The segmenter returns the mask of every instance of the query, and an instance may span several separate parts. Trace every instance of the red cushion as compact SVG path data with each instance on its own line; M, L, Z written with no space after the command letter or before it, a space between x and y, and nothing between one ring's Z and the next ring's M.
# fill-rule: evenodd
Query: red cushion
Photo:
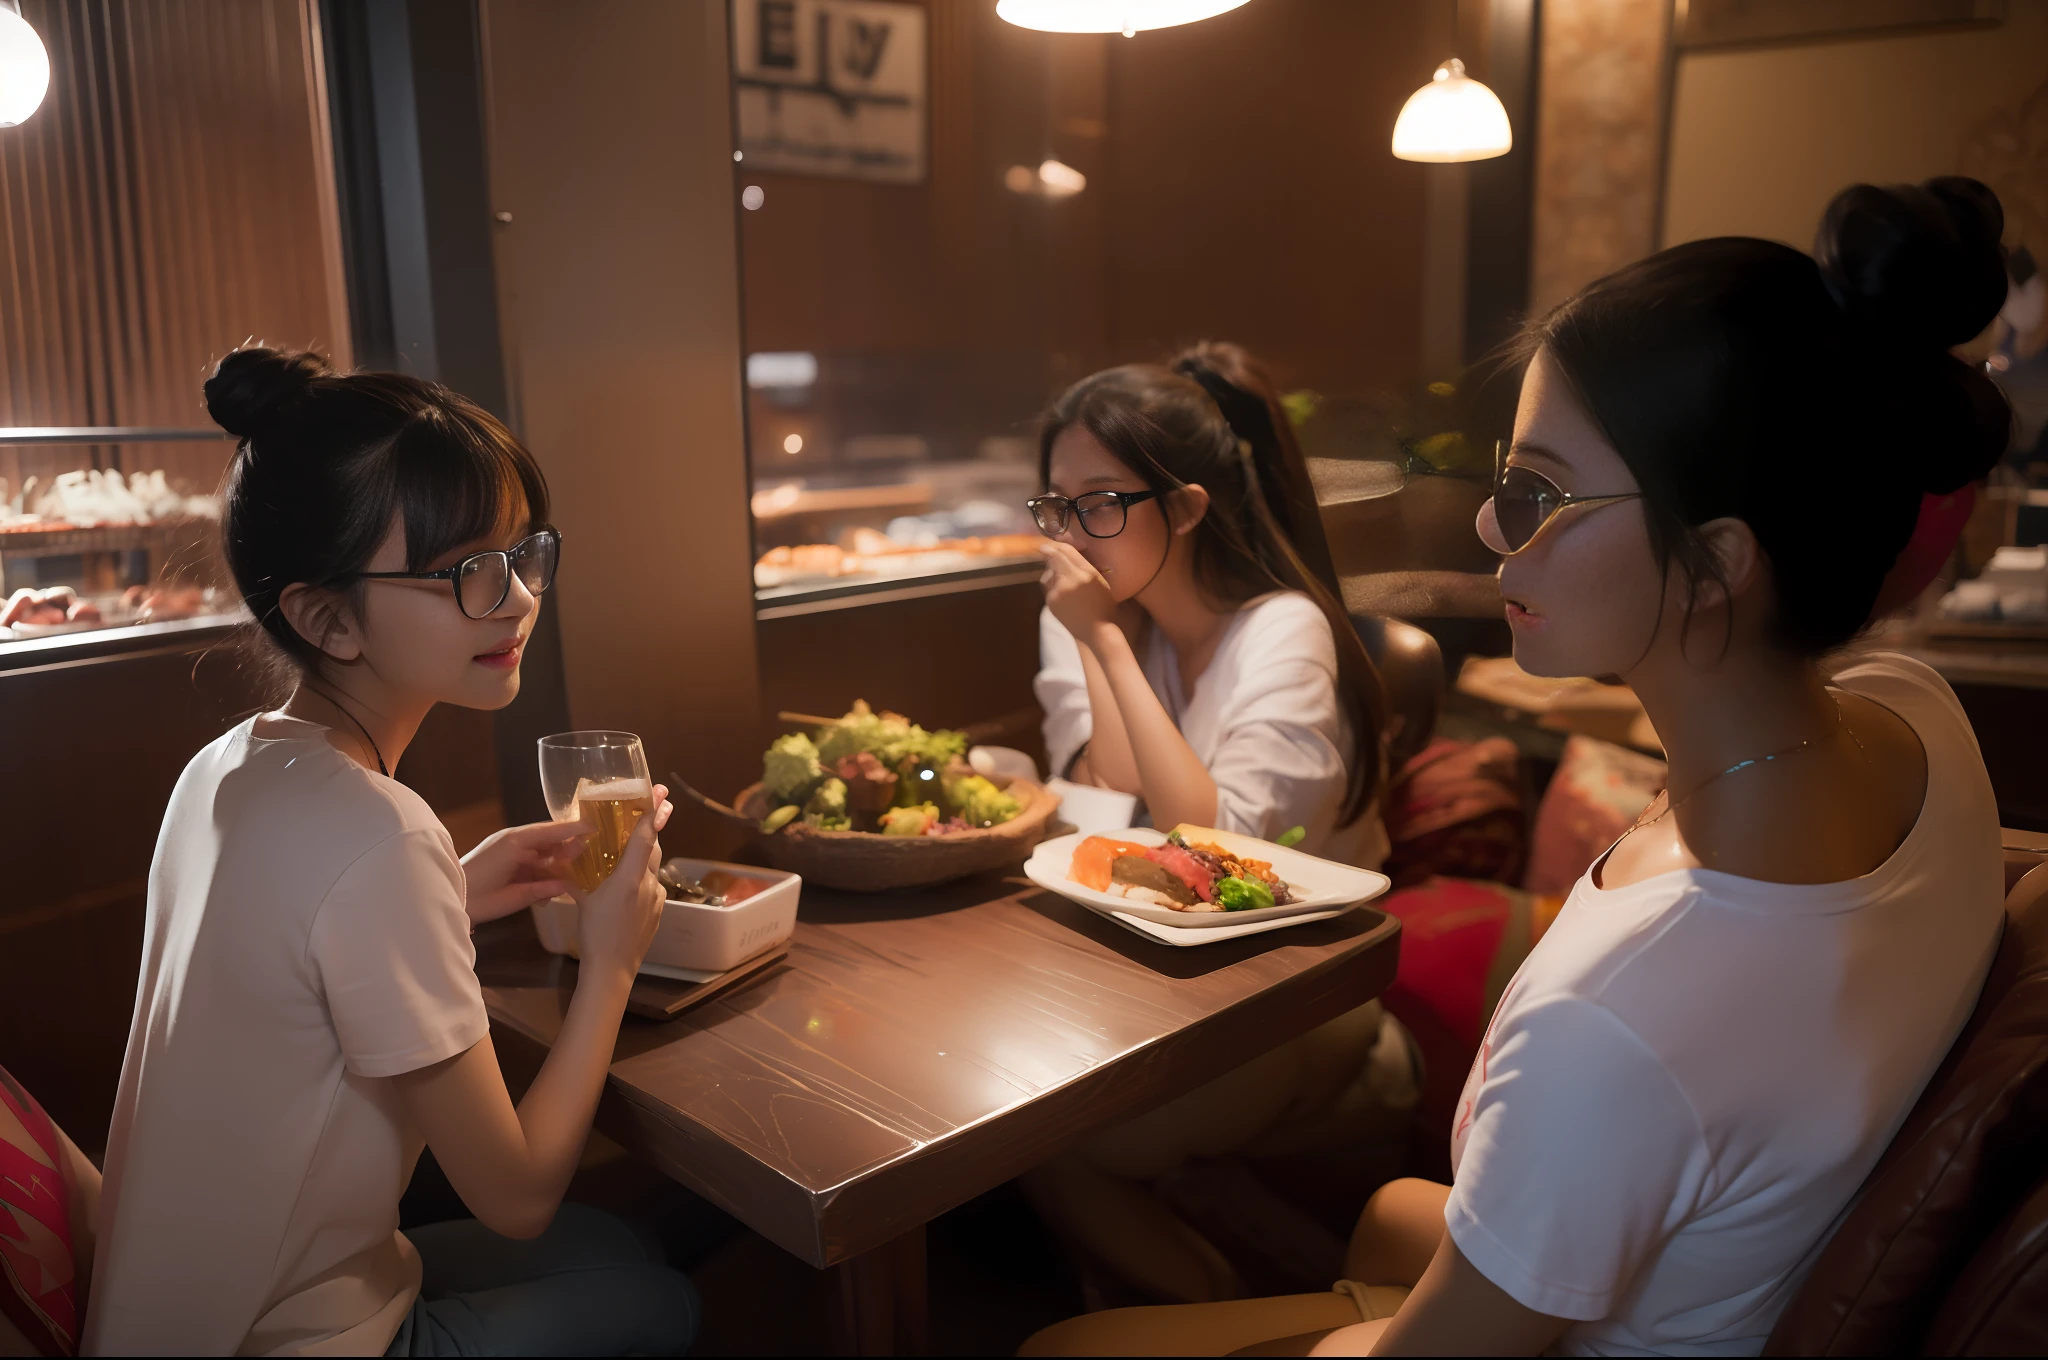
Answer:
M1468 1071L1500 993L1555 912L1555 903L1500 884L1438 877L1388 894L1373 904L1404 923L1396 981L1382 997L1383 1004L1409 1029L1424 1057L1423 1089L1416 1113L1416 1155L1428 1160L1416 1172L1447 1174L1450 1121Z
M66 1160L60 1136L37 1102L0 1067L0 1274L0 1313L43 1355L76 1355L79 1320L68 1190L64 1175Z

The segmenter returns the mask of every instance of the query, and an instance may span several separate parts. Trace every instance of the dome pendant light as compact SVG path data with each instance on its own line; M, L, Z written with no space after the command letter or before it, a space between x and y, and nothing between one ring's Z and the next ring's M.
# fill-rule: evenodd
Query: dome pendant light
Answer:
M1454 56L1436 69L1431 81L1409 97L1401 110L1392 134L1392 155L1405 160L1440 163L1473 161L1505 155L1512 147L1512 133L1505 107L1489 87L1465 75L1463 63Z
M0 128L16 127L34 114L44 99L49 84L50 68L47 51L41 39L19 12L19 0L0 0Z
M1128 38L1138 31L1176 26L1210 18L1242 6L1248 0L998 0L996 10L998 17L1017 26L1040 31L1071 33L1121 33Z

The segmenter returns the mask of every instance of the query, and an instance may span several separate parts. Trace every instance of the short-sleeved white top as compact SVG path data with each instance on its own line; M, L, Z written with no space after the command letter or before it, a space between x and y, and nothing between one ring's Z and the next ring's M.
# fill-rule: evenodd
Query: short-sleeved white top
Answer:
M1863 659L1834 676L1835 685L1878 702L1910 724L1926 750L1927 790L1921 815L1896 853L1866 877L1823 885L1779 885L1706 870L1679 870L1603 891L1588 871L1505 992L1465 1086L1452 1131L1454 1182L1445 1217L1458 1248L1487 1278L1529 1308L1580 1321L1559 1339L1563 1354L1753 1355L1971 1013L2002 933L2003 877L1997 808L1972 729L1952 692L1931 668L1887 653Z
M1375 804L1349 826L1338 826L1352 754L1350 723L1339 700L1336 649L1329 622L1307 594L1277 591L1246 603L1230 618L1213 658L1190 694L1184 692L1176 650L1153 628L1140 658L1147 680L1218 787L1217 829L1271 839L1298 825L1304 827L1303 852L1377 870L1389 852L1388 839ZM1041 615L1041 665L1034 688L1045 714L1044 731L1052 773L1063 773L1092 735L1092 716L1078 644L1047 609Z
M383 1079L463 1053L489 1028L468 933L462 870L447 832L414 791L346 760L315 725L272 717L243 723L203 749L184 770L168 806L149 880L143 966L109 1142L85 1348L90 1354L382 1354L419 1291L420 1261L398 1231L398 1203L422 1146Z

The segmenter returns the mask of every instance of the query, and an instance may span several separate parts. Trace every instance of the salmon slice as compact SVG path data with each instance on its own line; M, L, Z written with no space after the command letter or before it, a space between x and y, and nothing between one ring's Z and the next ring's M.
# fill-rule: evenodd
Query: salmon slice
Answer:
M1108 837L1097 836L1087 838L1074 851L1068 875L1071 880L1097 891L1106 891L1110 885L1113 861L1122 855L1144 856L1150 847Z

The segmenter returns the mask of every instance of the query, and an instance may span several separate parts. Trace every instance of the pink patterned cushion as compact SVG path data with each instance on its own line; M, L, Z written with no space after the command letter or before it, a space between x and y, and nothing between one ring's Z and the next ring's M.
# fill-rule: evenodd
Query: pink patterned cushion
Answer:
M67 1186L64 1174L66 1159L61 1138L37 1102L0 1067L0 1324L11 1324L39 1355L76 1355L79 1315Z
M1558 769L1546 790L1537 813L1528 869L1522 886L1536 894L1567 896L1578 879L1626 830L1663 788L1666 778L1666 762L1596 739L1574 734L1568 741Z

